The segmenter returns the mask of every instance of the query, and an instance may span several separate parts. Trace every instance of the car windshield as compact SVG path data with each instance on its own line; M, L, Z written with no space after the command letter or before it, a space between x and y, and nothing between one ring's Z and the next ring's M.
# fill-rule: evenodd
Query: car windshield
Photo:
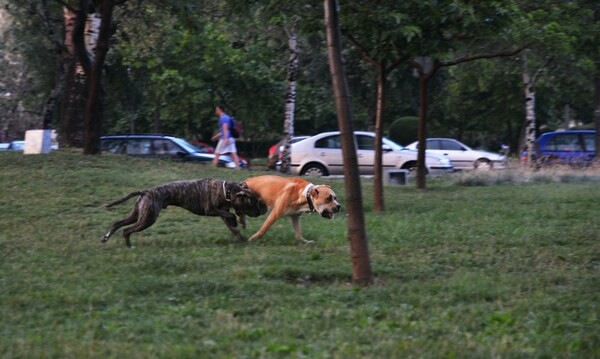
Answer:
M183 148L190 152L198 152L202 153L205 151L202 151L193 145L186 141L182 139L178 138L172 138L175 143L176 143Z
M394 150L403 150L406 148L402 146L389 139L385 137L383 137L382 140L383 144L384 144L390 147Z

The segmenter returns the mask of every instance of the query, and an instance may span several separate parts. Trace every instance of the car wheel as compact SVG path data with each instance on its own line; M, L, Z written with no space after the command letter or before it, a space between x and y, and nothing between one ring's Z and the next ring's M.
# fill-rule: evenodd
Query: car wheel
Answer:
M477 170L488 170L492 169L492 162L487 159L479 159L474 162L474 169Z
M409 171L409 174L416 174L417 170L417 162L411 161L409 162L407 162L400 168Z
M303 175L311 177L315 177L328 176L328 173L326 169L323 165L316 163L310 163L306 165L305 165L301 172L301 175Z

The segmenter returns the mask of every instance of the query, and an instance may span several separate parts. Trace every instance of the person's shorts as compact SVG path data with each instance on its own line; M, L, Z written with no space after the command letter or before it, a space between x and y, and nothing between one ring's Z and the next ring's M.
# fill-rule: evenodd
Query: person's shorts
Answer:
M235 139L233 138L229 138L229 140L227 144L226 145L223 139L219 140L215 149L215 152L220 154L237 153L236 145L235 143Z

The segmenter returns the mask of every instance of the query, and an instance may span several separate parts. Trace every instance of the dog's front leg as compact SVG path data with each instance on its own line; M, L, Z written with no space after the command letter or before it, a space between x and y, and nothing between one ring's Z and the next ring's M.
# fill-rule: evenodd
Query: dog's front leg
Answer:
M294 230L296 239L304 243L312 243L313 241L306 240L302 235L301 231L300 220L300 214L296 214L298 215L292 215L290 216Z
M280 216L274 209L269 215L259 230L253 235L249 238L250 243L251 242L255 241L263 236L268 230L272 225Z
M246 215L244 214L240 214L239 216L239 220L240 226L244 229L246 229Z
M240 242L245 240L244 236L241 233L240 229L237 225L237 220L235 215L227 211L219 211L219 215L226 225L236 238Z

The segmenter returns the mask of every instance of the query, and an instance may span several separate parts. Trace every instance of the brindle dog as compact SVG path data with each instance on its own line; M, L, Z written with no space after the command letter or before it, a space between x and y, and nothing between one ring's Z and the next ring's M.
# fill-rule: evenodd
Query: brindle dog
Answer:
M133 197L140 196L129 215L125 218L114 223L112 227L102 238L102 242L106 242L119 228L128 225L134 224L123 231L127 247L131 247L130 237L132 233L139 232L149 227L156 222L161 210L170 205L181 207L197 215L221 217L224 222L239 242L245 240L237 225L236 215L229 212L232 207L240 219L241 226L245 228L245 216L256 217L267 212L267 206L258 199L244 182L229 182L212 179L201 179L170 182L147 190L133 192L118 200L106 205L107 208L124 202Z

